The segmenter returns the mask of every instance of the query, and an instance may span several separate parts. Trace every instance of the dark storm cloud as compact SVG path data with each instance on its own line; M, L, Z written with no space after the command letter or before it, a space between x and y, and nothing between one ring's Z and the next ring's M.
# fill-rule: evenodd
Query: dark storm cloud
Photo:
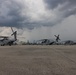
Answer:
M72 15L76 15L76 0L44 0L45 4L46 4L46 8L49 10L51 10L52 8L53 11L56 10L55 12L57 12L57 14L59 17L57 18L61 18L60 22L64 20L66 18ZM56 22L59 23L59 22L60 21Z
M44 0L47 5L47 7L52 9L55 8L60 4L64 3L66 1L64 0Z
M52 9L56 8L59 4L61 5L67 2L70 4L75 5L76 5L76 0L44 0L47 5L47 7Z
M51 10L49 9L56 9L60 4L60 8L58 9L60 16L62 12L63 16L64 17L68 17L68 16L76 14L76 0L44 0L47 5L47 9ZM63 13L64 13L64 14L63 15Z
M27 16L27 12L29 13L30 11L27 11L28 7L26 5L24 5L24 3L22 2L22 0L20 0L21 2L18 2L17 0L12 0L10 1L10 0L2 1L2 0L0 0L0 12L1 14L0 14L0 26L7 26L7 27L12 26L12 27L20 27L21 28L21 27L25 27L30 29L33 29L34 27L38 27L41 26L42 24L40 24L40 22L38 23L37 21L31 22L31 19ZM25 4L27 4L25 3ZM23 14L25 14L23 15ZM22 3L21 2L22 2ZM33 19L32 20L33 20Z
M12 0L10 1L8 0L4 1L0 0L0 26L7 26L20 27L18 26L22 27L20 26L24 24L23 21L26 20L27 20L27 15L26 17L22 16L21 15L21 11L23 8L23 6L17 2Z
M32 8L30 9L28 8L32 6L26 6L29 4L23 2L27 0L0 0L0 26L5 26L9 27L7 26L18 27L25 27L31 29L35 28L33 27L48 26L52 26L57 24L67 17L70 17L68 16L76 14L76 0L41 0L44 1L45 4L42 6L46 7L46 10L45 11L41 11L41 9L39 14L37 11L39 11L39 9L34 11L34 9L38 9L34 7L32 10ZM49 18L49 15L56 15L53 17L50 16ZM52 14L50 11L50 10L54 12ZM47 7L44 5L47 4ZM33 2L35 1L33 0L32 0ZM40 8L43 9L43 8L44 7ZM47 14L42 14L45 13ZM29 0L28 2L30 2ZM60 4L60 8L59 6ZM47 10L48 8L48 12ZM54 9L56 10L53 10Z

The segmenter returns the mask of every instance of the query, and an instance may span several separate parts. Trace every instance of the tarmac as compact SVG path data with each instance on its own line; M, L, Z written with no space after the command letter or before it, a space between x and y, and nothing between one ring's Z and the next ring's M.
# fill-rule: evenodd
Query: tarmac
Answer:
M0 75L76 75L76 45L70 45L64 46L66 45L46 45L48 46L44 45L22 45L24 46L20 45L15 45L17 46L0 46Z

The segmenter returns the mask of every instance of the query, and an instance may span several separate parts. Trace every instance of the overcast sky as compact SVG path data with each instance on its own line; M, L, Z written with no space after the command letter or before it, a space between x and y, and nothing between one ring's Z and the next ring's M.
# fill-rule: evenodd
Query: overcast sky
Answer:
M19 36L23 37L21 38L27 40L31 40L48 39L55 39L54 35L56 34L56 35L60 34L61 41L62 40L76 40L76 0L0 0L0 35L10 35L12 33L10 27L14 27L15 28L13 29L18 31L18 36Z

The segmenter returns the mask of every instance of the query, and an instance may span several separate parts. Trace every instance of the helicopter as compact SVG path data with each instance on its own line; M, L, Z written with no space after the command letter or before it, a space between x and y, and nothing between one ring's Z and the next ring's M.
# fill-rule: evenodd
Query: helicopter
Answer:
M9 45L10 46L14 44L15 41L16 43L17 39L17 31L14 31L12 27L11 28L12 32L11 36L0 36L0 45L2 46ZM13 35L13 39L12 37Z

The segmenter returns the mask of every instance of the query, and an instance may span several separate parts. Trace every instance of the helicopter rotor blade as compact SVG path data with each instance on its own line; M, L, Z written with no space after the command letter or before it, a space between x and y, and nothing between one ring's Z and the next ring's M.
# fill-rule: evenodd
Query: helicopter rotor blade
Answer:
M11 29L14 34L14 31L12 27L11 28Z

